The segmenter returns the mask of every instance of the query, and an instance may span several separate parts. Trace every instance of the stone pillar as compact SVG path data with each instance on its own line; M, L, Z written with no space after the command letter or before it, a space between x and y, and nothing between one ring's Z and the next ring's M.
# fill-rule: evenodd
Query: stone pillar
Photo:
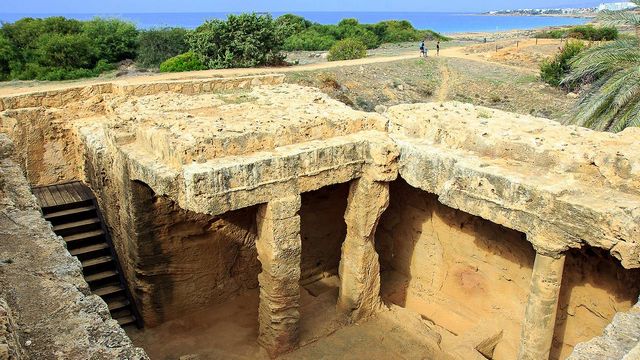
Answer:
M353 322L372 315L379 309L382 303L380 297L380 268L378 256L375 249L374 237L376 228L380 217L389 204L389 183L375 181L369 176L365 175L351 184L347 208L344 216L347 227L347 233L342 248L342 253L339 270L341 282L338 303L338 311L344 316L346 321Z
M267 204L260 206L257 216L257 223L258 237L256 243L258 258L262 265L262 271L259 275L260 294L259 315L259 336L258 341L269 353L273 357L291 350L296 347L299 335L300 268L301 256L300 219L298 214L301 204L300 196L296 195L272 201Z
M539 360L548 359L551 348L555 325L556 315L565 259L565 255L558 255L554 257L537 253L534 265L530 286L530 290L521 333L521 340L518 359L523 360Z

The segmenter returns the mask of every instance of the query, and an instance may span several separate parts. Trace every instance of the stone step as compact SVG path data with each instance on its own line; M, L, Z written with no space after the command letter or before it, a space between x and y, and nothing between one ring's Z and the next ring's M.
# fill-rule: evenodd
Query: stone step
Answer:
M102 297L124 291L124 289L121 284L117 284L113 285L110 285L99 288L94 290L93 292L97 295Z
M85 260L81 262L83 268L86 268L98 265L109 263L113 261L113 257L109 256L103 256L99 257Z
M107 243L98 243L100 244L96 244L88 246L70 250L70 254L74 256L77 256L106 249L110 248L109 247Z
M100 219L96 218L90 218L92 219L88 219L71 222L58 225L54 226L53 228L53 232L57 233L60 231L69 230L82 227L91 225L100 224Z
M70 243L84 240L89 239L95 237L101 236L105 234L103 230L99 229L100 230L96 230L84 232L76 234L63 237L64 240L68 243Z
M46 214L44 216L46 220L51 220L57 218L66 216L79 214L84 213L95 210L95 206L91 205L92 206L86 206L58 211Z
M98 273L85 276L85 280L89 283L93 282L110 278L118 275L118 272L114 270L108 270L106 271L100 272Z

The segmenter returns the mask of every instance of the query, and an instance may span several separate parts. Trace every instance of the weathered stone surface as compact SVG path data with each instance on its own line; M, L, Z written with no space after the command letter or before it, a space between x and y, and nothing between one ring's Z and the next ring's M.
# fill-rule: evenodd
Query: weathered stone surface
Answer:
M257 216L258 232L258 238L256 244L259 259L262 265L262 271L258 277L260 286L259 325L259 334L258 341L273 357L294 349L299 339L299 324L300 288L299 284L301 272L300 264L301 260L300 219L298 214L301 204L300 196L291 196L275 200L259 207Z
M64 241L53 233L50 224L43 219L42 214L18 165L5 158L0 158L0 274L0 298L4 298L11 308L13 321L20 326L10 331L12 336L20 338L26 359L114 359L118 358L137 359L148 359L143 350L134 347L122 328L111 318L106 304L100 297L90 294L89 287L82 276L80 262L66 251Z

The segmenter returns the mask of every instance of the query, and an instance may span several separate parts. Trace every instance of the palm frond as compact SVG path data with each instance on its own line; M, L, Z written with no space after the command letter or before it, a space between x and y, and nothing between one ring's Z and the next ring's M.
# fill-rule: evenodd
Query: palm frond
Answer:
M640 126L640 98L636 98L631 102L626 105L624 109L612 125L610 130L614 132L618 132L623 130L628 127L633 126Z
M635 12L629 11L605 11L600 15L599 19L602 24L608 26L627 25L636 27L640 25L640 15Z
M640 48L636 39L631 40L621 40L608 43L590 48L584 51L574 58L570 63L572 70L562 82L567 83L574 82L587 77L598 77L600 74L624 68L634 64L640 63Z
M578 109L569 123L575 124L602 131L620 131L629 123L628 119L633 118L634 112L627 113L627 110L635 104L640 101L640 67L636 66L613 73L607 74L594 83L592 89L581 100L578 105Z

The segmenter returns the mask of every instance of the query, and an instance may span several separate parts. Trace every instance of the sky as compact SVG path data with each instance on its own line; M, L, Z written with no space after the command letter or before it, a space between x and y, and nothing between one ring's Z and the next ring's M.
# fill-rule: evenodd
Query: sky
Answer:
M597 5L604 1L574 0L448 0L442 1L424 0L300 0L143 0L0 0L2 4L0 8L0 13L25 13L38 14L56 13L60 14L79 13L101 14L114 13L146 13L169 12L247 12L254 11L259 12L268 11L272 12L333 11L357 11L438 12L475 12L505 9L529 8L584 7Z

